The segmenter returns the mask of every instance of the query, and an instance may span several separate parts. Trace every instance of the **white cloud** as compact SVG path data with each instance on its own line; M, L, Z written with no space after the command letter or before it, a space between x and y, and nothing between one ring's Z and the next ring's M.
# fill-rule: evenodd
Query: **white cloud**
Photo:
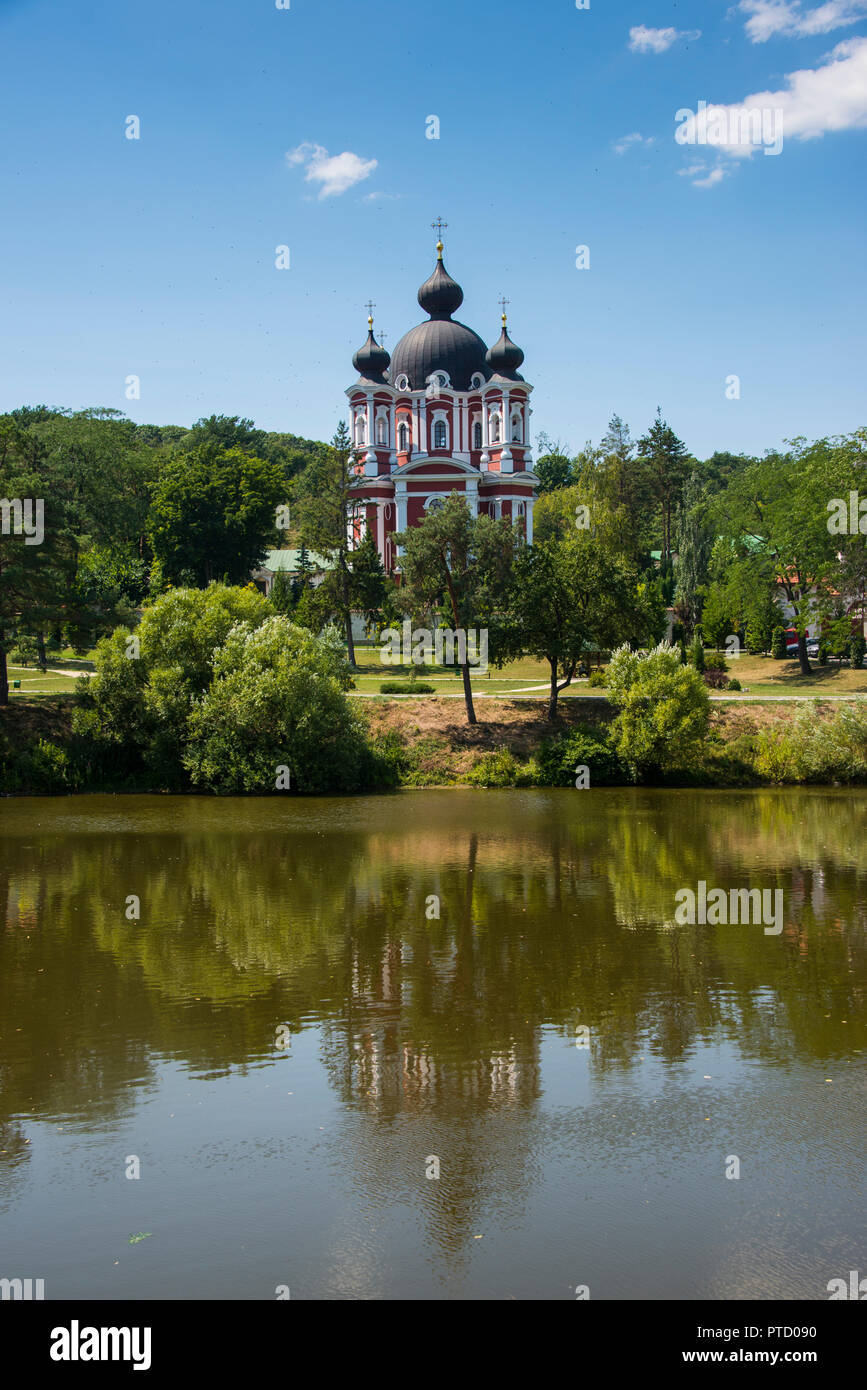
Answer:
M709 188L718 184L725 176L726 171L722 167L718 166L712 170L703 178L693 178L693 186L700 188Z
M855 23L867 13L867 0L829 0L815 8L805 10L801 0L740 0L739 11L749 16L745 26L746 33L753 43L762 43L777 35L801 37L828 33L835 29Z
M649 52L660 54L668 50L678 39L691 40L698 39L701 35L701 31L679 31L674 28L664 28L656 29L641 25L632 27L629 34L630 40L629 46L632 51L644 53Z
M340 195L371 175L379 162L375 159L366 160L349 151L331 157L322 146L306 142L287 154L286 159L290 165L306 165L305 180L319 185L318 199Z
M799 70L787 75L787 89L752 94L741 102L725 106L708 106L706 110L689 116L676 136L678 143L694 146L710 145L731 156L749 157L764 145L768 148L779 131L780 143L785 139L812 140L833 132L867 128L867 37L839 42L820 68Z
M374 191L364 196L363 201L369 203L391 201L397 200L405 196L401 194L390 193L383 191Z
M654 137L643 137L639 132L635 132L623 137L615 143L613 147L616 154L621 155L625 154L629 149L637 145L651 146L654 142Z

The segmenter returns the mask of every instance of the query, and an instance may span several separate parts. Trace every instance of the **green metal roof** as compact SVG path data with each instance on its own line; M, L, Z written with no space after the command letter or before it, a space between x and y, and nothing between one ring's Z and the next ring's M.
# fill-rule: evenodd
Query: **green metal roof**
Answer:
M300 549L279 549L268 551L262 567L274 573L279 572L297 573L299 569L299 558L301 553ZM314 570L329 570L335 568L334 561L323 557L314 551L307 551L308 564Z

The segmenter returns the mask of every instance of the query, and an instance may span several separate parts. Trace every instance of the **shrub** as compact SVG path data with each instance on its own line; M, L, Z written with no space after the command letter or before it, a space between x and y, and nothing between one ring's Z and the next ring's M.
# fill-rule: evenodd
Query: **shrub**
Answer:
M785 660L787 656L785 630L780 626L776 626L773 631L772 644L772 655L775 660Z
M584 766L588 767L590 786L619 785L629 780L629 775L608 740L595 729L580 727L543 744L537 756L539 784L547 786L574 786L577 767Z
M849 648L851 662L853 667L857 669L863 666L864 658L867 653L867 642L862 635L854 635L850 641Z
M588 686L592 688L604 688L606 685L606 670L598 669L592 672L588 679Z
M392 681L380 683L379 691L383 694L399 694L403 695L436 694L436 687L428 683L415 681L411 683Z
M213 680L202 699L194 707L188 719L189 744L182 759L195 784L223 793L272 792L278 789L278 766L290 768L290 789L303 792L356 791L364 784L367 752L361 720L352 710L338 678L333 653L310 633L281 616L273 616L256 629L244 623L235 626L215 654Z
M728 677L726 672L718 669L707 669L702 674L702 678L706 686L713 689L719 690L727 688L728 684Z
M613 727L613 744L622 761L640 775L659 770L685 767L696 758L709 729L710 707L708 693L698 672L690 667L681 667L677 650L664 643L642 657L625 646L615 653L608 669L608 689L610 701L620 710Z
M818 663L820 667L827 667L828 663L828 647L826 643L822 642L819 647L818 654Z
M704 671L706 663L703 642L700 632L697 630L694 637L690 653L690 660L695 670L700 673Z
M519 774L519 764L509 749L504 747L497 751L481 754L467 774L467 781L470 785L488 788L501 788L514 786Z
M732 678L728 680L725 688L730 691L741 691L742 687L740 681L736 678Z

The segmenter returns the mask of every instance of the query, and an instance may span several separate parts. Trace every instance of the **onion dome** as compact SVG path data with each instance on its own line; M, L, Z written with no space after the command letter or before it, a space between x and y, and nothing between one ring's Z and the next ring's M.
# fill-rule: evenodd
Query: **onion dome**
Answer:
M431 319L448 319L452 313L458 309L463 302L464 296L462 287L446 272L442 256L443 246L441 240L437 245L438 258L434 272L419 289L417 297L420 305L429 315Z
M486 361L491 370L501 377L523 380L518 373L518 369L524 360L524 352L509 337L506 326L506 313L502 314L502 329L500 338L489 350L486 355Z
M373 318L368 316L368 337L366 342L353 356L353 364L362 378L384 384L384 373L388 369L391 359L389 353L380 345L376 342L373 332Z
M468 391L473 376L478 374L486 381L491 374L485 360L486 344L473 330L450 317L463 301L463 290L446 271L442 260L443 242L437 242L438 259L434 272L418 291L418 302L429 315L428 320L410 330L397 344L391 363L390 381L395 385L405 375L411 390L423 390L433 372L441 371L446 374L453 390Z

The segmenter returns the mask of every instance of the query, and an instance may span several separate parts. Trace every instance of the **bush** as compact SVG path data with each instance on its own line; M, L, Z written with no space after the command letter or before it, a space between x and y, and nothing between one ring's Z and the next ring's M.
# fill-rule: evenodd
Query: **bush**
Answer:
M681 667L677 650L664 643L643 657L624 646L615 653L608 669L608 689L610 701L620 710L613 727L613 744L621 760L640 776L656 771L686 767L697 758L709 728L710 706L707 690L698 672L690 667Z
M728 684L728 677L726 672L716 669L708 669L703 672L702 679L707 687L717 690L721 690L727 688Z
M539 784L547 786L574 786L577 767L586 766L589 771L590 786L607 785L621 785L629 780L629 775L608 740L596 730L588 727L580 727L543 744L539 751L537 758Z
M385 694L417 695L422 694L436 694L436 687L428 683L415 681L411 683L392 681L382 682L379 688L380 693Z
M514 786L519 775L520 766L510 750L504 747L494 752L485 753L480 756L467 774L467 781L470 785L488 788L502 788Z
M598 669L592 672L588 679L588 686L591 688L604 688L606 685L606 670Z
M700 633L696 631L691 648L690 655L691 664L698 673L702 673L705 669L706 662L702 638Z
M772 653L773 659L780 660L787 660L786 638L785 631L781 626L776 626L773 631L772 646Z
M266 793L281 789L278 768L289 768L289 790L307 792L356 791L363 786L369 757L361 721L351 708L340 683L333 653L309 632L276 615L255 629L244 623L235 626L215 654L213 681L188 719L189 744L182 759L195 784L222 793L255 792Z
M857 669L862 668L867 648L867 642L862 635L855 635L850 641L849 647L850 659L853 667Z
M742 687L740 681L736 678L729 679L725 688L730 691L741 691Z

